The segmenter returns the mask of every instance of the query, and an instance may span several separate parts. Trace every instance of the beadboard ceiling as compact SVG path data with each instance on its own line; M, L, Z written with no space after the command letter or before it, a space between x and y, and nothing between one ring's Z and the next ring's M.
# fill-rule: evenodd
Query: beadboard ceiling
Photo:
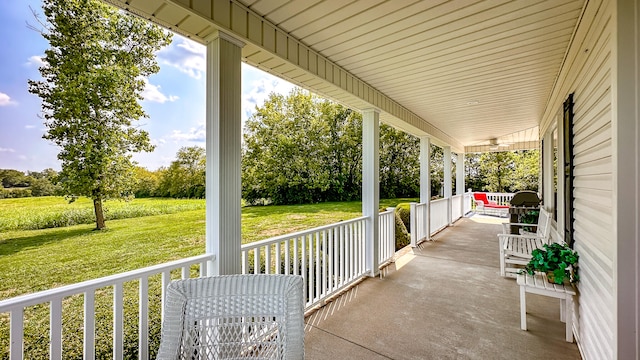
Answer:
M115 5L165 26L202 43L216 29L227 30L248 44L243 49L244 61L318 93L332 98L356 109L367 108L367 101L340 88L319 80L307 71L265 49L249 38L244 39L233 23L238 9L254 15L321 56L401 106L404 112L414 115L428 125L415 127L398 114L381 114L381 120L418 135L431 134L439 142L476 151L501 144L506 148L528 147L538 140L538 125L586 0L486 0L482 1L404 0L106 0ZM230 7L228 27L225 21L214 21L215 13ZM206 3L206 11L193 11Z

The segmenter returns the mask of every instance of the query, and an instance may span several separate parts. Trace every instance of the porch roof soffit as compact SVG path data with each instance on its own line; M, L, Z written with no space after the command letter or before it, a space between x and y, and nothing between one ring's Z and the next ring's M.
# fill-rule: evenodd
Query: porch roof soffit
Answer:
M476 150L491 139L506 137L538 125L585 0L561 0L542 2L492 0L472 4L442 1L384 0L357 1L329 0L288 1L238 0L103 0L203 44L208 36L218 30L228 33L247 44L242 50L243 60L254 66L354 109L361 110L374 107L381 110L380 120L416 136L429 136L437 146L450 146L454 152ZM536 133L521 142L528 144L539 140Z

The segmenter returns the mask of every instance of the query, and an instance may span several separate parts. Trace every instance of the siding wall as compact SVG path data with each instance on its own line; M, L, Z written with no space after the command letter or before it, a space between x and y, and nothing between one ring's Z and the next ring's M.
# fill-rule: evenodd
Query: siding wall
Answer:
M584 359L615 359L615 347L616 307L614 276L615 242L614 217L612 122L612 63L613 29L612 18L613 2L605 0L589 0L585 7L584 13L553 94L543 122L543 133L556 119L553 115L561 108L562 103L570 93L574 93L574 217L574 228L575 248L580 254L580 275L578 307L575 332L579 347Z

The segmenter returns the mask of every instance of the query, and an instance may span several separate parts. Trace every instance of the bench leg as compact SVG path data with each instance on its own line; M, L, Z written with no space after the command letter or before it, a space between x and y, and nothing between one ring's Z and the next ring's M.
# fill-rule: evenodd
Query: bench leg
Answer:
M524 286L520 286L520 302L521 322L521 329L523 330L527 330L526 315L526 293L525 288Z
M574 305L573 302L573 296L569 294L564 302L565 307L565 313L564 311L566 323L566 341L572 343L573 341L572 325Z
M566 300L564 299L560 299L560 318L561 322L566 322Z

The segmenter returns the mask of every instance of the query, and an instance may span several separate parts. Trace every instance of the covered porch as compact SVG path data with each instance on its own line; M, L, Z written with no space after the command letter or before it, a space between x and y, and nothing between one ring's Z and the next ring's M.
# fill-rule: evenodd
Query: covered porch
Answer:
M564 324L559 321L559 302L555 299L527 294L529 331L520 330L518 290L515 280L500 277L499 272L496 233L501 232L500 219L490 216L476 215L460 219L452 226L435 235L432 242L426 242L400 255L384 278L368 278L306 318L305 339L305 359L347 358L352 359L545 359L580 359L577 345L564 342Z

